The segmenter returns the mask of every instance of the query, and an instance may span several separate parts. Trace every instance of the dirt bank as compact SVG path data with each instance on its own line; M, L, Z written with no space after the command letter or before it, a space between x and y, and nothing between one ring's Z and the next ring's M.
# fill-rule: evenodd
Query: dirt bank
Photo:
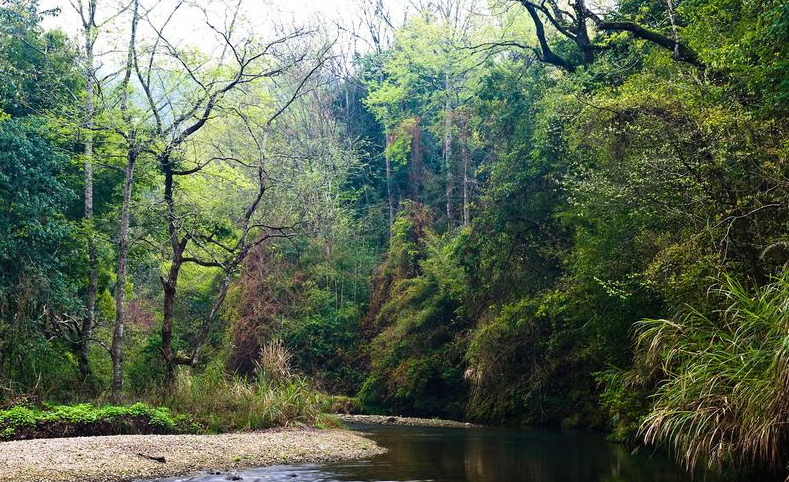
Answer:
M121 482L200 473L206 471L224 471L249 467L360 458L383 452L375 443L349 431L340 430L282 429L260 432L214 435L131 435L27 440L0 443L0 481L32 482Z

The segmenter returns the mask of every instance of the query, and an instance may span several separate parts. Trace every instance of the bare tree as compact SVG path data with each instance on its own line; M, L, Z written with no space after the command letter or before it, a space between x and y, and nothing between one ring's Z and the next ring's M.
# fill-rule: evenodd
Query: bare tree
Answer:
M85 59L83 69L85 88L84 115L83 125L84 129L84 218L89 227L88 234L89 275L85 306L85 315L82 322L79 340L79 368L84 378L91 374L88 359L89 342L94 326L95 308L98 286L98 264L96 247L92 225L93 219L93 162L94 148L93 135L95 108L94 102L95 90L95 45L99 30L96 20L98 0L79 0L76 4L72 3L73 7L79 14L82 26L82 36Z
M209 12L203 11L206 27L220 39L229 59L223 61L223 71L227 73L218 77L211 74L208 63L195 60L168 38L165 32L167 25L180 8L188 8L186 2L178 2L160 25L151 15L144 16L147 26L154 32L155 40L144 58L136 50L134 62L138 80L148 104L154 125L153 132L156 142L152 142L150 150L155 158L163 177L163 193L164 213L169 249L169 270L161 279L164 295L164 307L161 331L162 345L161 349L166 368L165 382L169 385L174 379L174 367L178 364L190 364L199 358L199 349L190 357L178 357L173 353L172 346L174 310L179 276L182 267L186 262L208 267L221 268L232 273L250 248L248 237L250 226L244 227L240 241L232 249L231 261L222 261L190 255L187 248L191 242L199 248L201 243L211 242L211 235L203 236L189 230L184 223L185 213L180 213L176 194L178 178L198 173L210 163L220 159L216 156L187 166L184 160L189 143L210 121L227 110L230 94L258 81L276 78L304 63L308 57L305 49L288 50L290 45L298 43L312 32L302 28L294 28L286 32L280 32L275 39L262 43L255 40L250 33L236 41L231 24L220 28L213 24ZM167 61L174 62L184 74L174 86L166 85L162 67L157 61L163 64ZM242 224L248 223L260 200L256 197L247 210L246 220ZM225 281L216 304L218 309L229 281ZM261 185L258 196L262 197L265 187ZM210 319L217 313L213 308Z
M120 401L123 384L122 370L123 356L122 345L125 326L125 305L127 266L129 243L129 232L132 189L135 166L140 153L141 146L138 140L138 132L130 114L129 95L130 83L136 57L137 28L139 21L139 0L133 0L129 40L123 79L119 88L121 99L120 106L121 120L125 129L115 129L123 138L126 144L126 153L120 224L117 243L118 247L117 277L115 291L115 320L110 353L113 371L112 386L112 396L116 402Z
M265 166L269 157L267 153L269 134L274 122L290 108L293 103L307 91L307 85L327 60L330 46L322 48L312 66L305 72L295 74L298 79L284 102L260 125L253 123L241 109L234 109L237 118L254 144L257 157L254 163L226 157L225 158L253 171L257 189L251 200L235 223L241 230L233 244L229 245L218 240L214 233L203 234L195 233L192 238L199 251L205 253L210 261L194 261L200 264L218 266L222 271L222 279L219 290L208 314L203 320L200 331L192 347L192 354L189 359L175 358L176 363L198 365L202 351L212 326L226 297L230 285L250 251L266 241L277 238L288 238L296 234L296 225L287 226L267 224L261 217L259 211L270 182ZM213 256L210 247L217 248L222 257Z

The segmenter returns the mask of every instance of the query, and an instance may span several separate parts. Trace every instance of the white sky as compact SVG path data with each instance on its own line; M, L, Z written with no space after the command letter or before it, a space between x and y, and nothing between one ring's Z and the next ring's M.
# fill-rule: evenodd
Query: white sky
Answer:
M308 20L317 16L329 19L340 17L344 14L351 13L357 9L357 3L353 0L256 0L248 3L247 9L260 15L270 15L273 11L284 16L289 16L301 20ZM78 26L76 13L68 0L44 0L40 3L42 9L60 8L61 14L56 18L48 18L44 25L48 28L58 27L68 31ZM115 4L117 0L101 1L100 4L107 5ZM230 0L226 4L231 8L235 6L236 1Z
M367 50L365 43L348 34L349 29L358 31L364 3L370 0L140 0L141 12L151 9L148 16L158 28L162 26L175 5L183 4L167 25L163 35L180 49L187 48L196 48L212 57L219 56L224 47L224 40L208 26L207 21L220 30L226 31L236 9L242 12L234 28L234 39L250 36L263 43L282 36L281 32L276 32L277 26L285 26L282 30L291 31L293 25L308 26L321 29L328 38L341 40L334 46L347 54L352 50L363 51ZM107 72L124 61L130 21L130 11L126 12L100 28L99 39L95 48L97 67L101 71ZM44 18L43 27L47 29L60 28L81 45L81 21L74 5L79 4L80 0L41 0L40 8L44 10L57 8L61 11L57 16ZM124 6L129 6L131 0L98 0L97 24L101 24ZM401 23L408 0L384 0L385 8L391 12L394 22ZM138 29L138 43L155 38L156 33L142 21Z
M360 17L361 6L359 0L242 0L242 10L251 22L263 28L270 22L303 24L310 23L330 27L337 23L347 24ZM78 35L81 24L72 2L77 4L78 0L42 0L39 7L45 10L59 8L61 13L55 17L46 17L43 26L48 29L59 28L71 35ZM186 39L199 44L203 41L199 36L197 23L203 23L203 19L182 11L171 22L170 34L176 31ZM225 10L229 15L238 3L238 0L190 0L193 4L208 5L210 9L221 17L221 11ZM100 22L128 0L99 0L99 7L98 21ZM175 0L142 0L141 5L149 5L159 4L155 7L158 11L169 12ZM397 16L401 17L407 0L385 0L386 7Z

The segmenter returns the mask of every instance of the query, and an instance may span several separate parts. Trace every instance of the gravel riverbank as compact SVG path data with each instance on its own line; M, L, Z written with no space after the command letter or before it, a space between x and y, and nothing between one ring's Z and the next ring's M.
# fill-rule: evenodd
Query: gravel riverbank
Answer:
M281 429L259 432L212 435L135 435L25 440L0 443L0 481L32 482L121 482L193 474L208 471L224 471L252 467L360 458L382 453L382 449L373 442L349 431L341 430Z
M391 425L423 426L432 427L461 427L468 428L481 426L469 423L438 419L431 419L411 417L368 415L361 415L340 414L336 415L345 423L357 423L368 424Z

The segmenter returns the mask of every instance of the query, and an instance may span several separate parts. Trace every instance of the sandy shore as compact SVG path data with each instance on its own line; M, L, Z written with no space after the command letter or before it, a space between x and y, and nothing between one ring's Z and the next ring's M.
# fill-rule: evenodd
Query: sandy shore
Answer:
M468 428L481 426L469 423L438 419L431 419L411 417L392 416L364 415L339 414L337 415L344 423L358 423L369 424L392 425L424 426L433 427L463 427Z
M194 474L206 471L221 471L260 466L360 458L381 453L382 449L373 442L349 431L338 430L284 429L259 432L215 435L139 435L26 440L0 443L0 481L33 482L126 482L135 480Z

